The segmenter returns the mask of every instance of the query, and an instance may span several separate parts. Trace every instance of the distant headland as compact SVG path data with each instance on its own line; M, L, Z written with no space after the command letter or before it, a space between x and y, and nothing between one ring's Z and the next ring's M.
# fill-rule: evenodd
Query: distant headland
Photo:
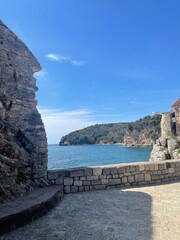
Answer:
M97 124L71 133L63 137L62 138L59 144L63 146L68 145L72 145L95 144L121 144L127 146L152 146L155 142L160 136L161 129L160 131L161 114L155 114L152 116L147 116L138 120L134 122L117 123L105 124Z

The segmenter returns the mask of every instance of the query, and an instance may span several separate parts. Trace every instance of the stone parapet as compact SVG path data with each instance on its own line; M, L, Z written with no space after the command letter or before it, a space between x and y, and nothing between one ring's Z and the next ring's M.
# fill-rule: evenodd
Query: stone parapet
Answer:
M52 183L56 185L62 185L64 193L70 193L86 191L97 190L104 189L112 187L128 187L138 185L144 185L148 184L164 182L172 180L180 179L180 160L170 160L168 161L150 162L146 162L123 164L108 165L100 166L96 166L76 168L71 169L59 170L49 170L47 176Z

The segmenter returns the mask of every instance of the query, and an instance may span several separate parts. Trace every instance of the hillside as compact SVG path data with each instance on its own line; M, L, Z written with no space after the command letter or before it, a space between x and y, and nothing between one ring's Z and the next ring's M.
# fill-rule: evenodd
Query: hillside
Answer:
M60 145L72 145L95 144L109 144L120 143L126 145L126 146L151 145L160 137L160 127L161 115L157 115L153 116L147 116L138 120L134 122L119 123L103 124L97 124L71 133L65 136L63 136L59 144Z

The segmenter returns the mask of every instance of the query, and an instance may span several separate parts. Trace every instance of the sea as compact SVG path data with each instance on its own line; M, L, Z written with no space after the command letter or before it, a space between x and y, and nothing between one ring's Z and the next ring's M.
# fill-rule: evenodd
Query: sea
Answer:
M149 161L150 153L152 149L151 147L126 147L119 145L93 145L71 146L48 145L48 170L63 169L87 166L94 166L112 164L126 163L135 162Z

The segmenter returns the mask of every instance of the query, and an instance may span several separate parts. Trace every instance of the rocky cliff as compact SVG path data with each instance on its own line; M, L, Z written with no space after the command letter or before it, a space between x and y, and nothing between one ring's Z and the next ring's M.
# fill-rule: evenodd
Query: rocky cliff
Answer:
M71 145L94 144L107 144L120 143L126 146L146 146L144 145L152 146L153 144L160 135L160 127L161 115L156 115L154 116L147 116L134 122L124 123L99 124L92 126L88 127L84 129L73 132L63 137L62 138L59 144L62 145Z
M153 146L153 149L151 153L150 160L151 161L165 160L176 159L180 159L180 99L179 99L175 101L175 102L172 106L172 111L170 112L164 113L162 114L161 127L161 135L160 137Z
M7 27L1 20L0 23L0 202L10 199L19 195L30 187L33 183L34 179L40 179L46 175L47 167L47 142L45 130L39 113L36 108L37 102L35 99L35 93L38 89L36 86L36 81L33 76L35 72L41 70L39 63L30 51L20 39L11 31Z

